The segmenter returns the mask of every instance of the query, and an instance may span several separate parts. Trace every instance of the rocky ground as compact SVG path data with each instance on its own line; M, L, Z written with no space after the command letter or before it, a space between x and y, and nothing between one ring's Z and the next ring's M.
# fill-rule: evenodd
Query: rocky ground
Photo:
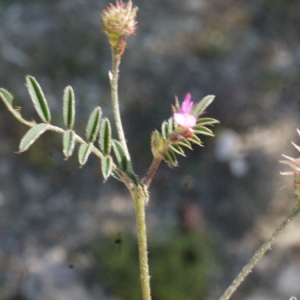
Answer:
M181 99L190 91L194 100L209 94L216 94L216 99L208 110L208 115L220 120L221 125L215 126L216 137L203 139L205 147L188 153L188 158L181 159L179 168L172 169L162 166L151 188L151 201L148 207L148 223L150 240L165 242L179 228L186 226L203 230L212 238L218 258L211 285L205 299L218 299L225 287L293 205L291 179L281 177L278 172L286 168L278 163L282 153L298 156L289 141L300 142L295 128L299 127L300 23L300 1L256 0L249 1L227 0L146 1L138 0L133 3L139 7L137 34L129 39L120 74L121 107L130 150L135 161L135 169L142 177L150 162L149 138L152 130L161 126L162 121L170 116L175 93ZM54 300L123 299L116 289L110 289L96 278L94 266L95 261L89 250L104 235L120 245L126 235L134 234L134 209L126 190L112 179L103 185L98 161L92 157L84 168L79 170L76 155L65 162L61 150L61 137L51 133L44 136L26 153L17 156L18 142L27 130L7 112L6 106L0 104L0 299ZM100 13L110 1L96 0L0 0L0 86L14 93L16 105L28 119L37 119L25 86L25 75L30 74L36 77L43 88L49 103L55 124L62 125L61 107L63 88L70 84L76 91L76 132L83 134L89 114L96 105L100 105L108 118L112 117L109 97L110 93L107 75L110 67L110 53L106 38L100 27ZM300 297L299 282L300 273L299 252L300 241L296 221L268 253L243 285L236 298L250 300L287 299L293 295Z

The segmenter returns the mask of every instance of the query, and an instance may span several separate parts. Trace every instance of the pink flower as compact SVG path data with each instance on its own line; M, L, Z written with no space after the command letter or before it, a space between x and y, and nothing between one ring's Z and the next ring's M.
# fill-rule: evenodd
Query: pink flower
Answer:
M196 118L194 115L190 114L190 112L194 104L191 100L191 95L189 92L185 97L184 101L183 102L179 111L174 113L174 118L175 122L185 128L189 129L195 126L196 126Z
M280 162L284 164L286 164L293 170L291 171L285 172L281 172L282 175L299 175L300 173L300 159L298 158L294 158L283 154L283 158L284 157L288 160L280 161ZM293 146L300 152L300 146L299 146L292 142ZM297 131L300 136L300 132L298 129Z

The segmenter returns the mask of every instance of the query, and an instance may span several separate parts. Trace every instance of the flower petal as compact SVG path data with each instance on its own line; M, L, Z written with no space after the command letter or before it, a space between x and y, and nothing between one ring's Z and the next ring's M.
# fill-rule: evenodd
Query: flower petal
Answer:
M182 126L187 128L188 127L194 127L196 124L196 118L192 115L184 113L175 113L174 115L174 119L176 123Z
M189 112L191 109L194 103L191 100L190 102L191 98L191 94L189 92L185 97L185 98L182 104L180 112L184 114L190 113Z

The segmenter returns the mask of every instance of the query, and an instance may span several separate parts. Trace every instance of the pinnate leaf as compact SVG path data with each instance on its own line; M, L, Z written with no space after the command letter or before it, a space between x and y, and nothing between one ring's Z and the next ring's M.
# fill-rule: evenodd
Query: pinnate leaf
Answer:
M72 129L74 125L75 115L75 98L73 89L71 86L67 86L64 91L63 102L63 114L64 122L66 126L68 129Z
M101 167L102 175L103 175L105 182L108 179L112 172L112 159L109 155L108 157L102 157L101 160Z
M68 130L64 132L63 137L63 152L65 156L66 159L68 159L73 153L75 145L75 132L72 130Z
M127 171L126 174L130 180L134 183L134 185L138 186L139 182L137 177L134 173L133 171ZM132 168L131 166L128 168L132 170Z
M210 104L211 104L215 97L214 95L209 95L205 97L200 101L201 102L195 104L192 109L191 112L192 115L197 116L201 115Z
M199 137L198 137L194 134L189 138L188 139L188 140L195 144L200 145L198 146L202 146L202 143Z
M211 118L201 118L197 120L197 126L211 125L219 123L219 121L215 119Z
M19 147L19 153L26 151L48 128L48 124L41 123L35 125L30 128L21 140Z
M112 144L114 152L115 155L119 165L123 171L127 171L128 167L128 163L127 158L124 151L123 147L119 141L113 139Z
M91 114L87 125L86 132L86 136L89 143L94 143L95 140L99 131L100 125L101 113L101 109L100 107L96 107Z
M191 143L186 139L182 139L178 141L177 140L176 144L186 147L190 149L192 149Z
M4 102L6 106L12 106L13 98L13 96L6 90L2 88L0 88L0 97Z
M90 144L84 143L80 145L78 153L78 158L80 166L81 167L86 163L91 152L93 145L94 144Z
M27 87L35 108L39 116L44 123L50 123L51 119L51 116L49 108L46 99L42 90L39 84L34 77L30 76L27 76L26 79Z
M163 157L165 162L171 167L174 166L174 167L178 165L178 164L175 154L170 150L168 150L164 155Z
M116 175L118 174L114 171L112 171L111 174L112 177L120 181L121 181L121 177L120 179L119 175Z
M180 155L185 156L185 154L182 148L177 144L173 144L169 146L170 149L176 153Z
M208 128L204 126L196 126L193 130L194 133L196 134L200 134L208 136L214 136L213 131Z
M168 131L170 135L175 129L175 123L173 118L169 118L168 123Z
M164 139L167 139L169 135L168 124L168 122L164 121L162 124L162 135Z
M101 123L100 130L99 142L100 148L104 155L107 156L110 154L111 150L111 143L112 145L111 138L111 128L110 121L106 118L104 119L103 119Z

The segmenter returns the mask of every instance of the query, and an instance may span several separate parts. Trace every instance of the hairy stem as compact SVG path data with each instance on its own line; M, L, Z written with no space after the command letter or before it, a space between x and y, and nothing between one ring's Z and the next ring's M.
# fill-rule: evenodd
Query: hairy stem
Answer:
M113 108L114 117L117 131L120 142L122 144L127 160L130 161L130 157L127 145L123 128L120 113L118 94L118 84L119 68L121 59L120 55L116 49L112 48L112 61L113 59L112 68L112 72L110 77L111 93Z
M168 149L171 144L172 143L168 140L165 144L163 148L160 152L160 156L158 157L154 157L152 162L146 174L143 178L141 182L148 188L149 188L152 181L160 164L163 159L164 154L166 153Z
M146 221L145 214L145 203L148 200L140 193L132 193L133 198L134 198L136 214L137 224L138 245L139 253L140 276L142 291L142 296L143 300L151 300L150 280L149 271L148 257L147 246Z
M298 203L291 212L285 219L276 229L270 237L260 248L254 255L248 263L242 270L238 275L236 278L223 294L219 300L228 300L236 290L238 287L249 273L250 273L253 268L264 254L268 251L276 239L280 234L293 219L297 216L300 211L300 206ZM298 198L298 202L299 204L299 200Z
M123 181L131 193L132 196L135 203L136 216L137 224L137 229L138 243L139 255L140 275L142 292L143 300L151 300L150 283L147 246L146 222L145 215L145 204L148 200L148 196L143 193L137 187L133 187L127 182L125 177L125 181ZM111 93L113 108L114 116L119 140L123 147L127 160L130 161L130 157L126 141L121 119L120 112L118 94L118 78L121 55L122 55L117 48L112 48L112 55L113 59L112 68L112 72L110 75Z
M148 189L150 185L160 164L162 160L163 159L153 159L153 160L145 176L142 180L142 183L145 184L145 185Z

